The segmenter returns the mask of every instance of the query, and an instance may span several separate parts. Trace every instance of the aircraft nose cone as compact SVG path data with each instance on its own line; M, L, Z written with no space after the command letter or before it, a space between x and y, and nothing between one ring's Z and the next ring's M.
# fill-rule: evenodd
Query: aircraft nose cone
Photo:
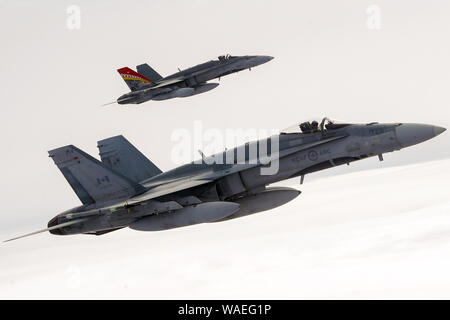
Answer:
M253 66L257 66L265 63L268 62L274 58L271 56L252 56L254 57L250 60L251 62L250 64Z
M396 128L396 133L397 139L401 146L402 147L406 147L414 145L430 139L436 136L446 130L443 128L431 125L421 124L413 124L407 123L401 125Z
M434 126L433 128L435 136L436 136L444 132L445 130L446 132L446 128L440 127L438 126Z
M269 56L260 56L260 59L261 63L265 63L270 61L275 57Z

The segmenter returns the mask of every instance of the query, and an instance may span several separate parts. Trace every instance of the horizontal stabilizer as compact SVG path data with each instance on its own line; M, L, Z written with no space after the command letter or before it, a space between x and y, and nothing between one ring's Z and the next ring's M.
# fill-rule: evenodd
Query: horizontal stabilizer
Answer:
M163 172L157 167L136 148L123 136L119 135L98 141L98 146L100 153L101 161L112 169L127 177L135 182L139 182L145 180Z

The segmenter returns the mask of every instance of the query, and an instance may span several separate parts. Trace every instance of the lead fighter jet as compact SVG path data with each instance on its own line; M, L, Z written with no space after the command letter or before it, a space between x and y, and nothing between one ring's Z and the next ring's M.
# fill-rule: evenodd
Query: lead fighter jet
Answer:
M100 235L126 227L136 230L149 231L163 230L207 222L214 222L237 218L277 207L297 197L301 192L293 188L267 187L272 183L295 177L303 178L306 174L378 155L382 161L382 154L411 146L432 138L446 131L442 127L420 124L381 124L377 123L361 124L338 123L325 118L321 121L304 122L271 138L257 141L208 157L202 157L202 164L190 163L163 173L149 160L122 136L115 136L98 142L101 162L72 145L65 146L49 151L49 154L81 201L82 205L59 214L48 222L48 228L30 234L48 231L57 235L89 234ZM250 161L251 147L269 145L270 153L262 156L258 153L256 161ZM218 159L232 154L234 164L211 164L211 157ZM262 168L272 164L278 160L278 170L273 174L262 174ZM238 154L245 154L245 163L237 163L236 159ZM273 146L271 141L278 141L278 151Z
M217 58L219 59L209 61L176 73L164 78L147 64L142 64L137 66L137 72L127 67L121 68L117 70L132 92L130 92L119 97L116 102L119 104L139 104L151 100L165 100L180 97L188 97L209 91L217 87L219 83L207 83L207 81L257 66L273 59L273 57L267 56L238 56L224 55Z

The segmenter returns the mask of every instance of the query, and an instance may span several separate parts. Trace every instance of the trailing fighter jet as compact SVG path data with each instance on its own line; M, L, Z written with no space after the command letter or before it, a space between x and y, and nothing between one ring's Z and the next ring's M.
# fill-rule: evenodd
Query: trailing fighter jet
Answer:
M119 97L116 102L119 104L139 104L151 100L164 100L181 97L188 97L209 91L217 87L219 83L207 83L207 81L257 66L273 59L273 57L267 56L237 56L225 55L217 57L219 59L209 61L176 73L164 78L147 64L142 64L137 66L137 72L127 67L121 68L117 70L132 92L130 92Z
M126 227L136 230L149 231L163 230L208 222L216 222L232 219L278 207L296 198L301 192L293 188L269 187L270 184L294 177L301 177L301 183L306 174L374 156L383 161L383 154L411 146L432 138L444 132L445 128L430 125L401 123L383 124L375 123L361 124L339 123L325 118L321 121L304 122L269 138L256 141L210 156L202 156L201 163L192 162L164 173L122 136L115 136L98 142L101 162L71 144L49 151L49 155L60 170L80 200L82 205L59 214L49 221L48 228L30 234L48 231L56 235L90 234L100 235ZM262 171L273 165L278 169L268 174ZM256 155L251 150L258 150Z

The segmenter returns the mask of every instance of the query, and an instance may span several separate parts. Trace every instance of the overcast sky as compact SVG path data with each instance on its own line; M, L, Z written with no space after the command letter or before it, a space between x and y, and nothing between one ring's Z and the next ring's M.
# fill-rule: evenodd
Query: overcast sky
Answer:
M47 150L71 143L97 157L96 141L114 135L123 134L164 171L174 167L171 156L173 130L180 128L191 130L194 120L201 120L204 128L283 128L301 120L325 116L351 122L420 122L450 127L450 81L450 24L448 18L450 3L446 1L223 1L10 1L0 0L0 58L0 89L2 112L0 165L2 169L0 228L6 230L26 225L45 226L47 221L61 211L79 205L79 201L47 154ZM264 54L275 56L274 60L252 70L222 78L218 89L190 98L147 103L136 106L99 107L129 90L115 70L124 66L133 67L146 61L164 76L227 53L235 55ZM386 156L383 165L403 164L448 157L450 136L446 133L424 144ZM81 29L72 31L67 27L68 5L77 5L81 10ZM367 9L371 4L380 9L380 30L369 29ZM361 168L381 166L374 160L368 160Z

